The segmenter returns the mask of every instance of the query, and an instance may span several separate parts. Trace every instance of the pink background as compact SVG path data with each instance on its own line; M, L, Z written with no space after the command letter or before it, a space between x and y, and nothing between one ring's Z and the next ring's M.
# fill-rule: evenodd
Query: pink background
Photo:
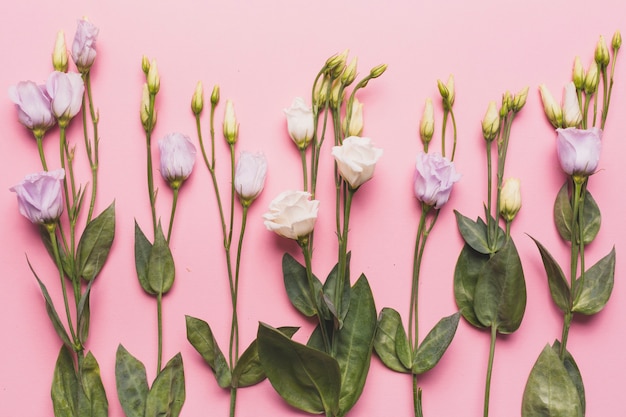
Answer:
M507 0L390 2L356 1L178 1L174 3L120 0L47 2L28 0L13 3L0 16L0 91L26 78L43 83L51 69L50 56L57 30L64 29L71 43L77 19L85 15L100 28L93 78L94 96L101 115L101 170L98 212L115 199L117 211L116 239L108 262L92 294L92 323L88 346L99 361L108 396L111 417L123 416L115 391L114 370L115 351L120 342L146 365L150 382L156 366L156 303L137 285L133 253L133 220L149 229L150 216L145 175L144 135L138 117L143 77L140 66L142 54L157 60L161 77L155 138L177 130L197 139L189 102L197 80L202 80L208 96L213 84L221 85L222 99L233 99L240 124L239 150L264 151L271 165L265 191L251 209L244 248L240 300L242 350L255 336L258 323L303 326L296 339L303 341L313 327L290 306L281 281L280 259L285 250L301 259L297 246L266 231L260 218L279 191L301 187L300 159L288 136L282 111L297 96L309 97L313 77L329 55L349 48L351 56L358 56L361 75L377 64L387 63L390 69L359 95L365 106L365 134L385 151L373 179L357 193L352 211L350 243L353 275L363 271L370 279L378 310L387 305L400 311L407 319L414 236L419 216L411 188L415 154L420 150L417 129L426 96L439 103L436 81L454 73L457 91L455 111L460 132L456 164L463 177L443 210L427 247L421 283L420 326L424 335L441 317L456 311L452 290L453 269L462 244L454 222L453 208L472 218L481 215L485 194L485 157L480 122L489 101L530 85L529 101L514 123L506 175L522 178L523 208L512 228L526 273L529 302L520 331L498 340L493 378L491 416L518 415L527 375L543 346L560 336L562 316L551 301L540 257L528 234L540 239L564 266L568 261L568 248L560 241L552 221L552 201L564 179L556 160L553 130L544 117L537 86L544 82L557 98L570 76L573 57L579 54L586 68L601 33L609 40L617 28L624 32L624 1ZM60 342L47 318L40 291L26 264L26 253L60 306L58 276L32 225L18 213L15 198L7 189L40 168L34 139L17 121L15 109L6 94L0 102L0 163L1 267L0 313L3 335L0 359L0 416L52 416L49 388ZM188 396L181 415L228 415L228 392L219 388L206 365L185 339L185 313L209 321L223 350L227 347L230 305L216 204L208 173L199 159L194 173L182 190L172 244L177 270L175 287L164 299L166 359L182 351ZM615 288L607 307L593 318L576 318L567 345L577 360L586 385L588 416L624 416L623 381L626 364L622 352L626 298L623 282L624 219L623 164L626 147L620 123L626 111L626 63L620 55L599 172L590 179L590 188L604 214L600 236L587 248L587 263L595 262L616 246L618 255ZM489 336L461 320L456 337L439 365L421 378L426 416L481 415ZM412 415L410 378L388 370L374 357L363 395L350 415L376 417ZM324 277L334 262L332 163L326 147L320 174L320 210L313 267ZM280 416L305 415L287 406L267 382L238 392L238 416ZM158 215L168 218L171 192L158 176ZM226 146L218 146L222 189L228 186ZM57 130L44 141L48 155L57 155ZM82 147L78 122L69 130L70 140ZM87 181L83 164L81 181Z

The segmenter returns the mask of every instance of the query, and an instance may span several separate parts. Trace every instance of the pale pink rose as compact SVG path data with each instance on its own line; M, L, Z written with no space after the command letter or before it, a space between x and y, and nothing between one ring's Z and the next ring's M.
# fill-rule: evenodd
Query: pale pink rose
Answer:
M243 151L240 155L236 168L234 182L236 191L243 205L248 205L259 196L264 187L267 171L267 161L263 153L253 153Z
M86 19L84 18L78 21L77 29L74 38L71 52L72 58L76 66L81 73L84 73L89 71L96 57L96 41L99 31L99 29Z
M51 100L51 106L52 112L61 125L67 124L81 109L84 90L84 83L80 74L71 72L69 73L54 71L49 76L47 80L46 87L47 92Z
M575 128L557 129L557 153L562 170L569 175L582 176L588 176L594 173L598 165L601 151L601 141L602 131L596 127L589 129L579 129Z
M20 213L34 223L39 224L48 224L56 222L62 213L64 208L63 203L62 191L65 172L62 168L54 171L45 171L29 175L19 184L9 189L17 194L18 206Z
M40 86L32 81L19 82L17 85L9 87L9 97L16 105L18 112L18 120L26 127L31 130L37 135L43 135L46 131L55 125L56 121L51 110L51 100L46 91L44 86Z
M191 173L195 163L196 149L189 137L180 133L171 133L159 140L158 144L160 152L160 170L163 177L172 187L178 188L184 180L188 178Z
M439 209L448 201L454 184L460 179L460 174L457 173L453 162L437 153L422 153L417 155L416 165L416 169L414 177L414 192L417 199L429 206Z

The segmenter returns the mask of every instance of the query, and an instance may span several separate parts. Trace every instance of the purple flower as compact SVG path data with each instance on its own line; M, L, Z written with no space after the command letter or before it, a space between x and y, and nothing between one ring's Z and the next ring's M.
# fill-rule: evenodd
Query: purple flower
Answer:
M437 153L420 153L417 157L414 181L414 190L416 198L427 205L439 209L448 201L454 183L458 181L461 176L456 172L454 163Z
M160 139L158 143L160 152L160 162L161 174L166 181L175 189L179 188L183 181L188 178L192 171L195 161L196 149L189 137L180 133L171 133Z
M63 211L62 183L66 172L62 169L52 171L45 171L29 175L19 184L9 190L17 194L19 212L35 224L50 224L56 222Z
M579 129L575 128L557 129L557 153L562 170L569 175L586 177L594 173L598 165L601 148L601 139L602 131L598 128L594 127L590 129Z
M243 205L248 206L256 199L263 189L267 172L267 161L265 157L262 153L253 153L244 151L240 155L239 159L237 163L234 181L236 191Z
M99 32L99 29L86 19L84 18L79 20L72 46L71 56L80 73L85 73L89 71L96 57L96 39Z
M81 109L84 90L84 83L80 74L76 73L67 73L55 71L49 75L46 85L47 92L51 100L51 106L52 112L59 122L60 126L66 126L69 122Z
M37 136L41 137L50 128L55 125L56 121L51 111L51 100L45 90L45 86L40 86L32 81L19 82L17 85L9 87L9 97L16 105L18 112L18 118L21 124L31 130Z

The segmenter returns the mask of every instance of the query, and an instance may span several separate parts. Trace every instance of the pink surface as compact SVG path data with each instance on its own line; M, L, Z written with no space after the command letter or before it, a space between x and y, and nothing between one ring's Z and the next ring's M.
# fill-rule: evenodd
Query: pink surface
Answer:
M255 337L258 320L275 325L301 325L302 339L313 327L293 310L284 291L279 261L286 250L300 259L297 246L266 231L260 218L273 198L283 190L301 187L299 155L288 137L282 111L296 95L307 97L315 74L327 57L346 48L358 58L361 75L378 63L388 63L389 70L360 94L365 106L365 132L384 153L373 180L356 194L351 221L352 271L368 275L378 309L389 305L407 317L414 236L420 215L411 188L415 154L420 147L417 131L424 100L430 96L438 103L436 80L455 75L457 92L455 110L459 131L457 167L463 176L441 214L425 254L420 293L420 325L424 332L440 318L456 311L452 290L453 267L462 245L451 210L455 209L472 218L483 213L485 162L480 123L489 100L499 100L504 91L530 86L529 100L514 124L507 175L522 178L523 207L512 229L526 273L528 301L524 322L515 334L499 339L494 367L491 416L518 416L525 380L541 349L560 335L562 316L551 300L539 255L528 234L541 240L564 265L568 263L568 248L560 242L552 220L552 202L564 178L557 165L553 130L544 117L537 86L545 82L557 98L569 77L574 56L579 54L586 68L601 33L609 40L616 28L625 33L623 0L602 0L595 2L554 0L451 2L293 1L226 2L181 0L174 3L118 0L50 2L26 0L6 6L0 21L0 91L26 78L42 82L51 69L50 56L57 30L64 29L71 40L77 19L85 14L99 28L98 55L93 73L94 94L101 118L101 177L98 212L115 199L117 211L116 237L110 259L93 289L91 333L87 344L100 363L112 417L123 416L115 391L114 368L115 352L119 342L146 364L150 382L154 377L156 350L155 302L137 284L133 254L133 220L148 226L150 217L146 186L144 137L138 114L143 78L140 66L142 54L157 60L161 77L156 138L177 130L196 138L189 102L197 80L203 80L208 98L212 84L220 84L223 99L233 99L240 124L239 150L264 151L270 164L266 189L252 207L246 237L240 297L240 327L243 348ZM25 252L53 294L59 292L57 275L31 224L18 213L15 198L7 189L40 167L33 138L17 121L15 109L6 95L0 102L0 148L1 272L0 309L3 338L0 359L0 416L52 416L49 388L60 342L48 320L38 286L26 264ZM186 340L184 314L208 320L223 347L228 343L230 304L216 207L208 174L200 162L182 192L171 246L177 265L177 282L164 300L165 359L183 352L188 396L181 415L228 415L228 393L218 387L207 366ZM588 260L597 260L616 245L618 262L613 296L604 310L592 318L574 320L568 347L577 360L585 383L589 416L624 416L623 379L626 368L623 352L626 299L621 258L625 242L623 174L626 144L621 124L626 113L626 60L620 55L599 172L590 179L590 188L603 213L602 230L587 252ZM481 416L489 339L488 334L461 321L456 337L438 367L421 377L426 416ZM388 370L374 357L363 395L350 415L376 417L412 415L410 378ZM333 228L332 162L328 153L323 156L320 186L321 213L317 228L314 267L323 277L333 264L336 250ZM238 392L238 417L305 415L287 406L267 382ZM158 176L160 216L167 217L170 191ZM218 147L224 161L220 166L224 187L227 183L227 149ZM83 141L80 130L70 129L70 141ZM55 140L47 140L46 152L57 152Z

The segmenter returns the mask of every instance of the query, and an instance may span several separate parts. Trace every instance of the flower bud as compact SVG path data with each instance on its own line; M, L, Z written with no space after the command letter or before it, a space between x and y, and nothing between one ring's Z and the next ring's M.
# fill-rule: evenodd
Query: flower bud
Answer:
M334 55L327 59L325 66L328 70L333 70L339 67L342 72L345 65L349 51L350 50L346 49L342 53Z
M350 109L347 109L346 118L345 116L343 126L345 137L353 136L360 136L363 129L363 103L360 103L355 96ZM347 123L349 119L349 126Z
M312 97L313 102L312 104L314 109L320 109L324 107L326 103L328 97L328 93L329 79L326 75L318 77L313 88Z
M585 76L585 72L579 57L576 55L574 62L572 73L572 80L577 90L583 90L584 86Z
M439 79L437 82L439 91L442 97L444 109L449 110L451 109L454 103L455 99L455 87L454 78L452 74L451 74L448 79L445 85Z
M502 98L502 105L499 113L501 118L502 117L506 117L511 108L513 98L512 97L512 93L511 95L510 91L506 91Z
M314 131L314 119L312 110L307 106L302 98L296 97L293 101L291 107L284 109L287 120L287 127L290 136L299 149L306 149L312 140Z
M231 100L227 100L224 118L223 127L223 133L226 140L228 144L233 145L237 140L239 127L237 122L233 104Z
M217 105L220 99L220 90L219 85L216 84L213 89L212 92L210 100L212 105L215 106Z
M184 181L189 177L193 169L195 163L196 149L189 137L180 133L170 133L158 141L160 156L160 167L161 175L173 189L179 189Z
M569 82L566 86L564 90L563 104L562 108L563 116L563 123L564 127L577 127L582 121L582 115L577 95L576 88L573 82Z
M424 145L427 145L431 140L433 136L434 132L434 123L435 125L433 104L431 98L427 98L425 104L423 114L420 123L419 134L420 132L420 137Z
M371 139L366 137L351 136L344 139L341 145L332 147L332 154L336 161L338 170L341 176L349 185L351 189L356 190L364 183L368 181L373 177L376 163L383 154L383 150L373 146Z
M603 36L601 35L598 41L595 51L594 57L597 64L602 68L606 68L609 62L610 58L608 49L607 45Z
M339 108L345 96L345 91L342 87L342 83L336 80L333 84L333 87L331 91L330 102L330 106L333 108Z
M388 66L387 64L381 64L377 66L376 66L370 70L370 78L374 79L380 77L386 70Z
M82 75L90 71L90 69L94 62L97 54L96 49L96 41L99 31L100 30L85 18L78 21L78 25L72 45L71 56L77 68Z
M546 84L541 84L539 88L544 108L544 111L548 119L555 128L559 128L563 125L563 120L562 109L554 99L552 95L545 85Z
M442 81L438 79L437 82L438 89L443 100L446 101L448 98L450 94L449 91L445 85Z
M489 142L495 139L499 131L500 125L500 114L497 108L497 105L495 101L491 101L488 106L487 110L482 122L482 128L484 139Z
M526 103L528 95L529 89L528 85L527 87L522 88L513 98L511 105L511 109L512 111L517 113L518 112L523 108Z
M590 94L594 94L597 90L599 83L599 65L594 61L592 61L585 77L584 86L585 93Z
M243 151L240 155L236 168L234 182L235 190L239 197L240 201L244 207L248 207L259 195L262 191L264 187L267 171L267 161L263 153L253 153Z
M160 79L157 66L156 60L152 60L147 76L147 83L150 94L155 95L157 94L160 88Z
M140 111L140 116L141 122L143 127L146 132L151 132L156 124L156 112L154 109L152 113L152 118L150 121L150 95L148 87L146 83L144 83L142 91L142 97Z
M622 37L620 32L619 30L615 32L612 39L612 47L614 54L618 51L621 46L622 42Z
M499 213L507 222L511 222L519 211L521 207L521 203L520 180L516 178L510 178L505 181L500 192L499 207Z
M192 112L196 115L200 115L203 109L204 100L203 93L203 89L202 82L199 80L194 91L191 102L191 106Z
M68 53L65 40L65 35L63 31L59 31L57 34L56 40L52 56L53 67L55 71L63 72L67 72L68 68Z
M147 76L149 72L150 68L150 62L146 55L142 56L142 60L141 64L142 70L145 76Z
M341 82L344 86L349 86L355 80L357 73L357 64L358 60L355 56L347 66L341 76Z

